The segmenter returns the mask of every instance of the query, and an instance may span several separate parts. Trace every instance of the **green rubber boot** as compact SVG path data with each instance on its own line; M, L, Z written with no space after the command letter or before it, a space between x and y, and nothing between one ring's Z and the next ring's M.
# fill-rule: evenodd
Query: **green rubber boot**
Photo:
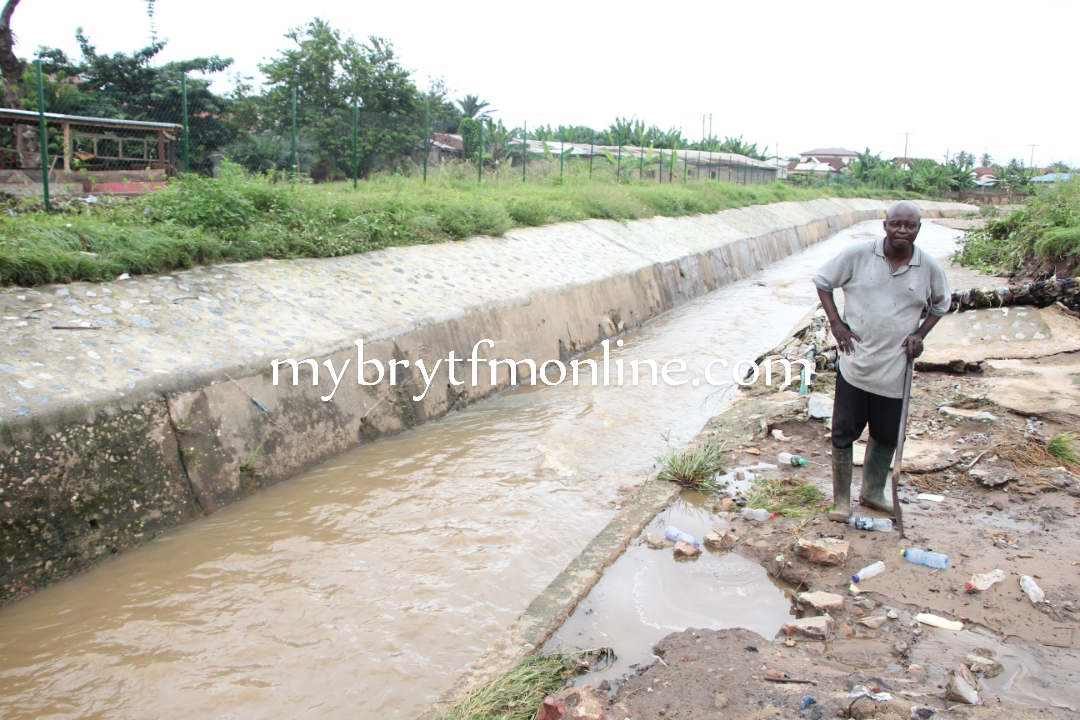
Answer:
M894 513L892 500L886 497L885 488L890 472L893 458L895 451L895 446L885 445L870 438L868 442L862 472L862 485L860 493L860 504L887 513Z
M829 520L840 522L846 522L852 515L850 500L850 494L853 470L853 447L839 449L834 447L832 454L832 466L833 492L835 508L828 513Z

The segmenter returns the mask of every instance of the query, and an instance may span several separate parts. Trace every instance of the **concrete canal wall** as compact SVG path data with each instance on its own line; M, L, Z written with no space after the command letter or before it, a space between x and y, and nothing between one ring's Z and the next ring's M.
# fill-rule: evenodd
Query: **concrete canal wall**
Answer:
M245 263L93 284L5 290L0 299L0 437L0 603L295 475L385 434L399 432L497 391L510 382L506 363L492 383L487 365L480 365L477 386L451 384L446 357L468 358L482 338L494 341L494 348L480 346L478 356L487 359L565 360L609 337L734 280L738 280L853 223L884 216L886 201L836 199L751 207L702 216L621 222L596 220L513 231L504 237L392 249L342 258ZM398 383L357 384L358 340L363 340L363 360L398 361ZM271 360L317 360L319 385L312 387L312 364L300 364L297 386L286 364L275 387ZM923 201L924 217L950 216L973 207ZM327 360L341 379L336 391ZM457 365L458 380L468 374L468 365ZM371 362L365 378L375 381Z

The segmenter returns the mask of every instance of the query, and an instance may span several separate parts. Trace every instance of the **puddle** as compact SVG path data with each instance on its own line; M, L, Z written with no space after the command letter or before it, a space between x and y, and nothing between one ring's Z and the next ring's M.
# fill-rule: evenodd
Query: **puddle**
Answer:
M981 627L975 626L961 632L952 632L927 629L927 636L913 647L912 661L949 667L959 664L965 654L975 652L976 648L987 648L1005 670L995 678L980 678L981 695L985 703L990 704L999 698L1034 707L1047 707L1055 716L1072 720L1080 718L1080 693L1077 689L1076 678L1080 676L1080 655L1074 650L1027 642L1011 637L1005 639ZM931 677L931 681L944 682L944 678Z
M999 514L980 513L973 516L973 518L989 525L999 528L1028 533L1033 531L1037 528L1033 523L1025 521L1014 520L1011 516Z
M794 617L790 586L774 581L759 564L731 552L715 552L704 548L696 560L675 561L671 547L655 551L642 544L633 546L606 570L602 578L543 649L547 651L608 646L614 649L618 658L607 667L580 677L577 682L596 685L604 679L616 680L656 661L651 651L656 642L668 634L690 628L717 629L742 627L772 639L784 623ZM684 496L651 522L642 533L662 533L666 525L673 525L700 540L709 530L726 528L727 523L708 509L708 499L699 495Z

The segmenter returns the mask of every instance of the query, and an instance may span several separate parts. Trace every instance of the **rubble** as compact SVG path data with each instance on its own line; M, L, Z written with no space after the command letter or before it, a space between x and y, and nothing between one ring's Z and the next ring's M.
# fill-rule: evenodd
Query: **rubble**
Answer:
M706 546L712 549L721 550L728 550L735 546L740 539L732 533L727 531L711 531L704 536L703 542Z
M980 701L978 692L979 684L966 665L960 665L952 671L946 687L946 698L952 701L976 706Z
M605 712L606 703L597 691L590 685L586 684L579 688L566 689L545 698L538 711L535 720L624 720L630 714L615 712Z
M1001 663L993 659L974 654L967 654L964 659L964 663L968 666L973 673L981 675L987 678L992 678L1002 673L1004 669Z
M796 554L811 563L826 565L838 565L846 562L850 549L850 543L846 541L832 538L811 539L799 538L794 545L794 550Z
M828 614L810 618L797 619L784 624L780 631L787 636L798 635L814 639L823 640L827 639L829 629L832 619Z
M687 542L681 540L675 543L674 552L675 557L693 558L701 554L701 549Z
M842 611L844 604L844 600L842 596L832 593L821 591L806 593L799 593L795 598L796 603L800 608L804 609L808 606L821 613L829 611Z

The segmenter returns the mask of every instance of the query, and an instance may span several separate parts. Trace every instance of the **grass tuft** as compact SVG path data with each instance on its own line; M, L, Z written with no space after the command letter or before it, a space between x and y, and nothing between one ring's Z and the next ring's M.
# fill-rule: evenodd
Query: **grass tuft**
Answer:
M827 496L815 485L795 477L775 478L767 476L758 476L746 494L747 507L764 509L775 514L793 518L808 518L824 510L827 505Z
M1075 465L1080 464L1080 452L1077 448L1077 438L1073 432L1055 434L1046 444L1046 451L1055 458L1066 464Z
M599 650L549 654L536 654L524 658L510 671L469 692L455 707L438 716L436 720L533 720L544 698L562 689L569 678L579 673L581 669L581 659L597 655L608 657L609 649L604 648Z
M714 477L718 471L722 469L724 443L717 444L711 441L692 450L676 452L672 450L655 458L663 467L657 477L659 480L674 482L686 488L710 491L718 489L714 482Z

